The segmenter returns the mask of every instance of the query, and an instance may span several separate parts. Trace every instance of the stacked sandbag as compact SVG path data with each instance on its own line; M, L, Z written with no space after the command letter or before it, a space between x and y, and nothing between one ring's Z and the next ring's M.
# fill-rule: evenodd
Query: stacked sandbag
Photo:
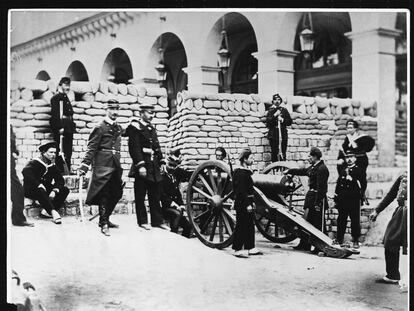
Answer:
M270 160L270 152L264 153L263 138L266 134L265 119L265 104L257 101L258 96L254 97L246 94L200 94L183 91L177 94L177 113L169 120L167 137L169 142L169 147L175 149L179 148L183 157L183 165L192 169L199 163L214 157L215 148L222 145L234 160L243 147L251 146L256 160L261 162Z

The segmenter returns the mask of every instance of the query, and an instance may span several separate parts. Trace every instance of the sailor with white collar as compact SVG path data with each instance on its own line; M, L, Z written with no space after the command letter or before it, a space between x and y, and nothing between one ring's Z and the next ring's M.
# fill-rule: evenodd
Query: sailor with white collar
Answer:
M150 104L140 104L140 118L131 120L130 125L127 127L125 135L129 138L128 142L129 152L133 162L128 176L135 178L134 187L137 221L138 225L146 230L150 230L148 223L147 213L144 201L148 192L148 197L151 219L151 226L161 228L167 230L171 229L163 223L163 218L160 203L160 189L162 177L161 174L161 165L165 164L158 139L156 128L151 124L154 114L154 106Z
M55 141L51 141L43 144L39 147L40 157L32 159L24 168L22 172L24 179L24 183L23 181L25 197L38 201L42 208L46 210L48 214L52 216L54 223L61 224L61 218L58 211L63 205L64 202L69 193L69 189L65 185L64 178L55 163L57 145Z

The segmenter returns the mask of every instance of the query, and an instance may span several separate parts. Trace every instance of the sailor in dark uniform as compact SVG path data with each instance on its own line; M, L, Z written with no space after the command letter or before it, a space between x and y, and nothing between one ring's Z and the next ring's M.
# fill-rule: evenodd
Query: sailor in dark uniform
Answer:
M367 168L369 163L367 153L372 150L375 144L375 140L371 137L367 135L361 134L358 129L359 125L357 121L353 120L348 120L346 124L347 130L347 134L342 145L342 149L339 151L337 164L338 173L345 167L347 166L345 157L346 153L350 150L354 152L356 157L356 164L362 171L363 175L362 202L366 202L365 194L367 182L366 174Z
M286 160L286 152L287 148L288 136L287 126L291 126L292 122L291 116L286 108L281 106L283 100L279 94L273 95L272 104L267 113L266 120L266 124L269 129L268 136L269 141L271 148L271 161L274 162L278 161L280 157L277 156L283 155L283 160ZM279 130L281 134L281 150L279 150Z
M149 230L147 210L144 203L146 194L148 193L148 197L151 220L152 227L158 227L167 230L171 230L168 226L164 224L160 202L161 165L165 164L158 139L155 127L151 124L154 114L154 106L150 104L141 104L140 109L140 119L132 119L126 130L125 136L129 136L128 144L129 152L133 162L128 176L135 178L134 188L137 222L140 227Z
M28 163L24 168L22 172L24 179L24 193L27 198L38 201L42 208L46 210L48 214L52 216L55 224L61 224L61 218L58 211L63 205L65 200L69 193L69 189L65 185L63 176L57 167L54 162L56 155L56 151L57 147L55 142L49 142L40 146L39 150L41 154L39 158L35 158Z
M309 161L311 166L301 169L289 169L283 172L284 174L308 176L309 178L309 189L305 196L304 209L305 213L304 218L315 227L323 232L323 227L324 211L327 206L327 200L326 196L328 185L329 170L321 159L323 153L316 147L311 147L309 155ZM299 244L294 249L310 250L311 246L308 241L302 238ZM317 253L318 251L315 247L313 253Z
M360 212L362 189L365 188L363 184L364 183L363 172L356 164L356 159L355 154L352 150L348 150L346 157L347 166L342 169L338 177L335 192L334 200L338 209L337 228L337 235L336 239L338 244L342 245L344 241L344 236L346 228L348 216L351 218L351 233L353 241L353 248L359 248L360 226Z
M179 167L181 161L179 157L178 157L172 153L167 157L167 162L161 174L162 178L161 183L161 195L162 213L165 219L169 219L170 223L171 231L177 233L180 226L183 230L182 235L189 238L192 230L192 228L188 220L183 214L185 208L182 196L179 187L180 183L184 182L188 182L191 177L192 172Z
M103 234L109 236L109 228L118 228L119 226L111 222L109 218L118 202L122 197L123 189L122 172L123 172L120 161L120 157L122 128L116 121L118 115L119 103L115 100L110 100L107 104L107 114L103 121L94 127L89 137L86 152L79 169L79 174L84 176L92 163L92 176L89 185L85 203L91 205L99 205L99 225Z
M70 89L71 80L67 77L63 77L59 83L58 93L51 98L51 114L50 125L54 141L57 143L57 155L60 151L60 139L62 134L62 149L69 171L70 171L72 151L73 151L73 135L76 131L76 126L73 120L73 109L70 101L67 95ZM56 164L63 174L63 162L59 161L59 156ZM61 106L64 110L61 111Z

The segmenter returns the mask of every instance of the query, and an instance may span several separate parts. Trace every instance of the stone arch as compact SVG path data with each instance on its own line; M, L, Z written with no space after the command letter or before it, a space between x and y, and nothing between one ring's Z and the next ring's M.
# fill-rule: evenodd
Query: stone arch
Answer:
M204 66L213 67L218 67L217 52L218 51L222 41L222 37L221 33L224 27L226 31L228 39L228 48L231 53L230 58L230 67L225 78L228 86L229 84L231 90L231 84L236 65L241 63L237 61L247 48L251 48L253 45L252 53L257 51L257 37L254 29L248 18L243 14L236 12L229 12L220 17L214 24L207 37L204 47L204 52L202 60ZM253 63L258 61L252 57ZM256 90L257 88L257 79L256 81Z
M131 63L130 59L125 50L119 48L115 48L110 51L106 57L102 68L100 77L102 81L111 81L117 83L128 83L133 77L133 72Z
M65 76L69 77L72 81L89 81L88 73L87 72L85 67L81 62L76 60L71 63L66 71Z
M50 80L51 78L47 71L43 70L42 70L38 72L35 78L36 79L46 81Z
M176 111L176 97L177 93L187 88L187 74L182 69L187 67L187 55L183 44L180 38L175 33L170 32L163 33L156 39L151 48L147 59L145 72L149 83L156 83L157 73L155 68L160 60L161 56L159 50L161 47L163 51L163 61L167 73L165 85L163 85L167 90L170 112L171 117Z

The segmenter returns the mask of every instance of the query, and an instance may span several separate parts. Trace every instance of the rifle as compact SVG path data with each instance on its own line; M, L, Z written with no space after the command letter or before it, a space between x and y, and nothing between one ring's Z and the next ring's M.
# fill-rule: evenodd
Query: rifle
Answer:
M58 156L63 166L63 175L69 175L70 172L69 171L68 166L66 162L66 160L62 151L63 149L63 134L60 134L59 137L60 137L59 146L59 154ZM63 102L61 101L59 102L59 106L60 120L64 119L63 118Z
M279 161L283 161L285 160L283 156L282 149L282 138L281 127L281 123L278 119L278 126L279 142L279 151L277 156L278 160Z
M82 194L83 181L83 177L81 174L79 177L79 189L78 193L79 197L79 206L81 218L81 220L83 223L85 222L84 217L83 205Z

